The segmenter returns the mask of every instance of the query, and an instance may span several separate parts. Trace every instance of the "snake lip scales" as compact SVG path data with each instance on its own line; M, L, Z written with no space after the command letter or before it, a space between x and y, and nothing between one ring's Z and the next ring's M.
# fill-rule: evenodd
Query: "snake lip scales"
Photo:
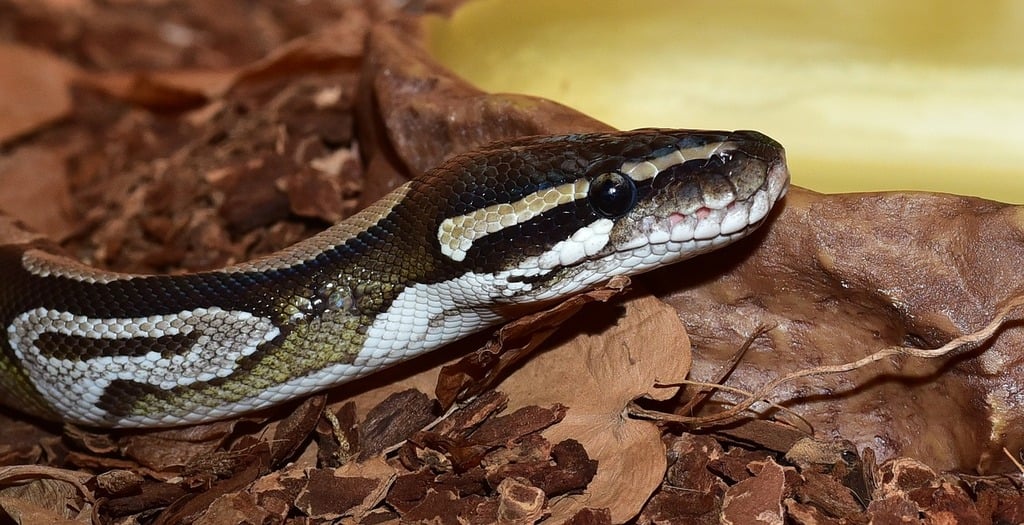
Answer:
M93 269L66 256L50 243L0 216L0 398L5 404L42 417L106 427L150 427L189 424L241 414L341 384L434 349L506 319L504 313L572 294L618 275L635 274L700 254L742 238L764 221L773 205L785 194L789 178L782 146L761 133L648 129L628 132L527 138L491 145L450 159L348 219L311 238L264 258L218 270L184 275L130 275Z

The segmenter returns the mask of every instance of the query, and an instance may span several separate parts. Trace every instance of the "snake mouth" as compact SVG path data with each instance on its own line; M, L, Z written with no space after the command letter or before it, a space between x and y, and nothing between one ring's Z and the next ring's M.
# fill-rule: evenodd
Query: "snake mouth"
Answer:
M706 203L690 213L672 212L666 220L669 237L666 241L684 242L692 240L697 241L712 241L718 238L728 239L758 227L764 222L777 201L783 197L788 189L789 173L784 162L780 160L766 170L765 183L746 199L734 199L724 205L713 208ZM652 243L656 240L648 238Z
M750 136L750 140L734 141L734 147L703 163L684 164L675 171L659 174L654 187L661 194L651 200L660 203L645 211L636 220L633 240L620 246L619 251L639 250L651 252L650 257L672 255L678 258L687 258L738 240L764 223L773 207L787 192L790 177L782 147L770 139L754 132L736 132L742 137Z

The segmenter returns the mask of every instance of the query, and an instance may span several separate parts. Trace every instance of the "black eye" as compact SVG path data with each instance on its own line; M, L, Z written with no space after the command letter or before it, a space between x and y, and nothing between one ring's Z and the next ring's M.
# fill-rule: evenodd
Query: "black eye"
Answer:
M630 211L636 203L637 191L633 181L628 177L616 172L601 174L591 182L588 196L591 204L600 214L610 218L620 217Z

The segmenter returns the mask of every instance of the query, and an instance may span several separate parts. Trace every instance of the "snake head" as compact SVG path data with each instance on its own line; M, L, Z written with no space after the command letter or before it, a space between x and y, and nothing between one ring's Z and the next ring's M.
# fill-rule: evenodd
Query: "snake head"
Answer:
M774 204L785 194L789 178L782 146L766 136L752 131L710 131L645 129L622 133L544 137L499 144L453 160L438 173L462 173L454 182L434 179L435 201L449 203L441 207L436 234L442 257L467 276L479 276L481 302L506 301L510 303L552 299L576 292L617 275L632 275L703 253L742 238L763 222Z
M738 131L729 133L699 132L681 135L675 144L654 151L641 160L625 162L614 171L593 177L588 196L593 207L610 222L594 221L598 227L608 227L607 243L590 258L602 262L597 266L612 274L633 274L713 250L744 237L764 222L775 203L783 197L788 187L789 175L782 146L763 134L753 131Z
M743 238L764 222L774 204L784 196L790 180L782 145L754 130L738 132L641 130L613 137L604 147L606 157L589 165L577 184L585 187L585 195L574 201L575 231L562 230L565 237L541 253L521 259L512 273L540 277L546 284L534 287L528 294L539 300L571 294L617 275L632 275L702 254Z

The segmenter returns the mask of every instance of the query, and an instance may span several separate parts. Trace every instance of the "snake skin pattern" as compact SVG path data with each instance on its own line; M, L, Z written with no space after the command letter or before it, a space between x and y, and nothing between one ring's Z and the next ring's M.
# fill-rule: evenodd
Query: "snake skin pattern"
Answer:
M711 250L741 238L758 226L785 192L789 180L782 147L764 135L748 131L639 130L631 132L531 138L497 144L449 160L342 223L272 256L219 270L185 275L128 275L93 269L65 256L55 246L0 217L0 396L4 403L37 416L95 426L136 427L180 425L212 420L263 408L364 376L503 321L507 305L527 306L576 293L616 275L635 274Z

